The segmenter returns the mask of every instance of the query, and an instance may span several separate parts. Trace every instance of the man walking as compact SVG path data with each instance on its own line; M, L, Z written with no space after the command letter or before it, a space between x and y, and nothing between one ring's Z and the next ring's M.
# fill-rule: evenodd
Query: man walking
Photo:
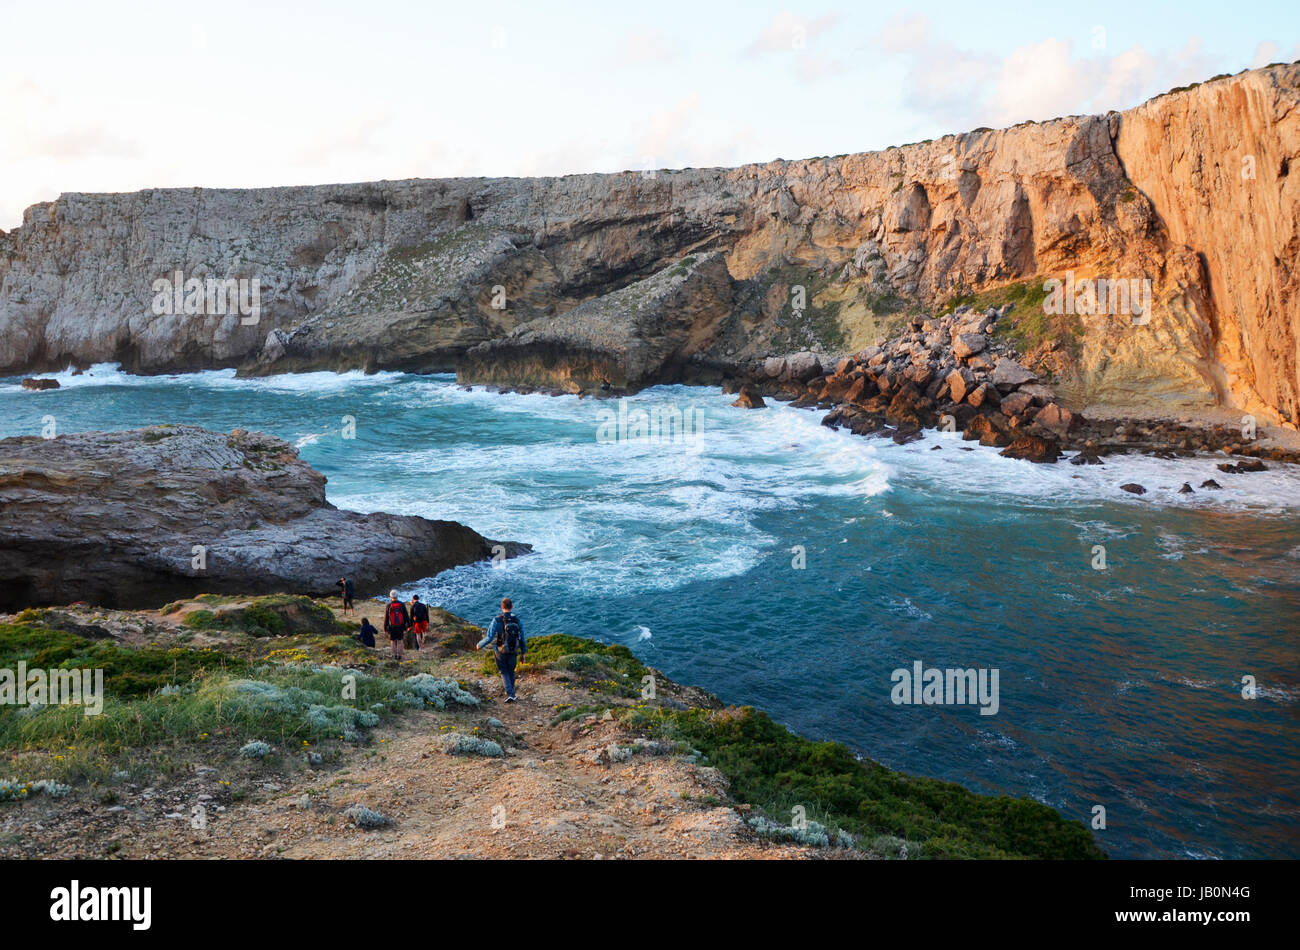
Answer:
M429 623L429 611L427 605L421 602L418 594L412 596L410 612L415 638L415 649L422 650Z
M390 595L390 600L385 613L384 628L388 635L394 658L400 661L403 657L403 642L407 628L410 626L410 619L406 606L398 597L396 590L391 590Z
M507 703L515 702L515 676L516 664L524 655L527 649L521 623L513 611L513 605L510 598L504 598L501 602L501 614L494 618L485 637L477 644L476 649L480 649L491 642L495 654L496 664L504 683Z

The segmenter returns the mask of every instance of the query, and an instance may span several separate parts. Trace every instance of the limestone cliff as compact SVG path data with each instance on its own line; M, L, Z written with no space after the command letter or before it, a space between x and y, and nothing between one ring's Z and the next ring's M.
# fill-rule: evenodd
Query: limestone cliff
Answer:
M1031 363L1054 378L1071 403L1183 407L1221 403L1300 423L1294 262L1297 246L1296 188L1288 174L1298 141L1300 65L1286 65L1217 79L1124 112L977 131L878 152L739 167L531 179L455 179L250 190L166 190L124 195L68 195L28 210L23 226L0 238L0 371L14 372L114 359L141 373L235 365L250 373L350 367L461 371L462 378L495 381L620 378L632 386L673 379L700 379L769 355L807 349L846 354L875 342L912 314L987 294L1018 300L1011 323ZM179 271L189 277L259 279L262 309L254 326L234 314L156 315L151 282ZM1151 281L1149 313L1067 313L1045 321L1039 307L1045 279ZM711 260L725 261L726 281L715 272L687 318L661 296L686 259ZM659 302L633 316L627 307L647 294ZM1244 155L1253 156L1254 179L1240 177Z

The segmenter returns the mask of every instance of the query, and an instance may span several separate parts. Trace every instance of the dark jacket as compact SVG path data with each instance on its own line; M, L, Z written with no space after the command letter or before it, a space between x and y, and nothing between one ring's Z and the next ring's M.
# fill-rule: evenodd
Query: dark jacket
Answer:
M391 639L400 636L411 624L405 604L399 601L391 601L385 610L384 629Z
M364 646L371 647L375 647L375 636L377 632L376 628L370 624L368 620L364 620L360 629L358 637L360 641Z
M527 651L526 639L523 632L522 623L512 611L510 614L500 614L492 621L485 636L478 644L479 649L492 642L494 652L499 656L501 655L494 641L498 634L503 634L504 630L503 625L504 618L509 617L519 624L520 632L520 642L518 656L521 660Z
M335 586L340 586L344 599L351 600L354 596L354 587L353 582L349 579L337 581Z

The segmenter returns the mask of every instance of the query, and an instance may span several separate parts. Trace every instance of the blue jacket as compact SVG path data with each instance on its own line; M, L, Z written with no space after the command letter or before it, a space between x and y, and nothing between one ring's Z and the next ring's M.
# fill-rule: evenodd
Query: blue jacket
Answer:
M482 648L495 639L498 633L502 632L502 615L498 615L489 626L487 634L477 643L478 648ZM520 627L520 647L518 655L521 659L527 650L526 638L523 633L522 623L517 616L512 613L507 616L511 616ZM497 650L494 645L494 652Z

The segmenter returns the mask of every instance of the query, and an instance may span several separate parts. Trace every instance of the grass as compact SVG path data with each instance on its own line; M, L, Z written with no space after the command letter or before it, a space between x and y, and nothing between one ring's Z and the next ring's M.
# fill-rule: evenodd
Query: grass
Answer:
M951 314L958 306L966 305L976 312L1010 303L1014 305L1011 311L997 322L994 334L1012 344L1020 353L1027 353L1047 341L1053 340L1077 359L1081 351L1083 328L1077 315L1066 314L1050 315L1044 312L1044 304L1050 294L1042 288L1044 281L1036 277L1027 281L1004 285L977 292L960 292L950 297L940 311L940 315Z

